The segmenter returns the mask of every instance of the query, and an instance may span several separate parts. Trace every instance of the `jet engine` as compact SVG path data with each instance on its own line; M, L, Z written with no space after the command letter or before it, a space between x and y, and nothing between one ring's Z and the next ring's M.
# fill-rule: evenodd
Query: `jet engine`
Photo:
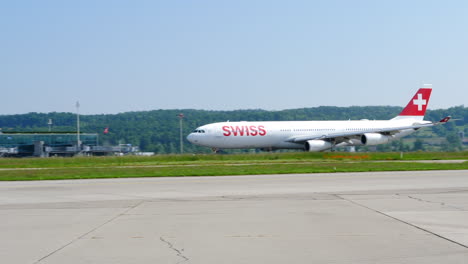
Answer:
M366 133L361 136L361 143L364 145L375 145L387 143L393 139L393 136L383 135L379 133Z
M310 140L305 142L305 150L311 152L316 152L325 150L329 149L333 147L332 143L322 140Z

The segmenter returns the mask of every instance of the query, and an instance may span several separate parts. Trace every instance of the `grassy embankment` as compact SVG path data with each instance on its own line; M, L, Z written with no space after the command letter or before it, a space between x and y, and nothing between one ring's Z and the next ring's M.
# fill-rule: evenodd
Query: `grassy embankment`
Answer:
M420 160L468 160L468 152L455 152L451 153L443 152L432 153L426 152L404 153L402 158L399 153L341 153L337 152L317 153L309 153L298 152L294 153L273 153L230 155L162 155L150 157L129 156L121 157L87 157L65 158L26 158L22 159L8 158L0 158L0 180L38 180L61 179L107 178L130 177L194 176L240 175L251 174L317 173L322 172L392 171L417 170L451 170L468 169L468 162L458 163L440 163L432 162L426 163L416 162Z

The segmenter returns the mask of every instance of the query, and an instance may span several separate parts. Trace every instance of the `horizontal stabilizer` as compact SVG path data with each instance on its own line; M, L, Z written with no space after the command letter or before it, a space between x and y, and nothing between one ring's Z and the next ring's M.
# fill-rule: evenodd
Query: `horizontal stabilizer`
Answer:
M448 116L444 118L439 121L438 123L447 123L451 118L451 116Z

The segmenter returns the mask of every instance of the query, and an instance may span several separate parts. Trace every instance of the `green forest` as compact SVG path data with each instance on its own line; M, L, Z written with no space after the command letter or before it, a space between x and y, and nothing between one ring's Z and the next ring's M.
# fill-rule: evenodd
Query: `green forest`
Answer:
M81 133L98 133L100 145L131 144L135 146L139 146L141 151L163 154L180 152L179 133L179 114L183 112L184 153L209 153L211 149L195 146L186 141L185 137L193 130L199 126L209 123L227 121L278 121L301 120L357 120L361 119L378 120L387 120L397 115L403 108L391 106L360 106L345 107L319 106L321 107L293 109L277 111L254 110L214 111L188 109L172 110L159 110L121 113L115 114L80 115ZM380 145L376 148L358 147L357 151L430 151L454 151L463 150L462 137L463 132L468 135L468 108L461 106L446 109L428 110L425 119L432 121L437 121L446 116L450 115L455 120L443 125L423 129L412 135L386 145ZM49 118L53 121L52 132L65 132L76 131L76 114L52 112L53 113L32 113L12 115L0 115L0 126L2 133L15 132L45 132L49 129L48 124ZM243 152L252 150L233 150L232 152ZM104 128L108 128L108 133L104 133Z

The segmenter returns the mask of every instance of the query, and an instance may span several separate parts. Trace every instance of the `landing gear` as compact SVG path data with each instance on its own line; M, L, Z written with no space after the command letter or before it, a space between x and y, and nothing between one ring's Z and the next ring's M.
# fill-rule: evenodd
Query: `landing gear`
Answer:
M261 151L268 152L273 152L275 149L271 147L266 147L264 148L260 148Z
M330 150L331 152L335 152L336 151L335 146L336 148L336 142L334 138L332 138L331 137L330 142L332 145L331 149Z

